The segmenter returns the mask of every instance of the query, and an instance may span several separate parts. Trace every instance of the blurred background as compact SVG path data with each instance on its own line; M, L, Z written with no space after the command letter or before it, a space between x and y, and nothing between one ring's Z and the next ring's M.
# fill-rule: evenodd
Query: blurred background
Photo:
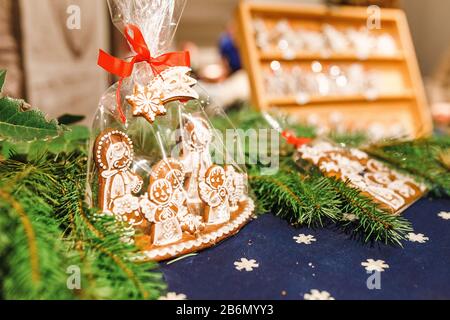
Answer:
M34 106L43 110L51 117L57 117L65 113L86 115L85 123L89 124L96 110L99 97L114 79L96 65L98 49L102 48L120 57L126 57L129 53L121 35L111 24L106 2L102 0L0 0L0 69L8 69L6 93L12 96L25 98ZM234 39L236 30L234 18L238 0L189 0L174 43L174 49L183 49L191 51L194 70L212 97L226 109L239 102L248 100L250 95L246 74L242 67ZM440 126L448 126L450 115L450 0L401 0L397 1L281 0L285 2L338 5L342 4L359 5L377 4L384 7L402 8L407 15L434 120ZM81 8L81 29L68 28L68 16L76 10L73 4Z

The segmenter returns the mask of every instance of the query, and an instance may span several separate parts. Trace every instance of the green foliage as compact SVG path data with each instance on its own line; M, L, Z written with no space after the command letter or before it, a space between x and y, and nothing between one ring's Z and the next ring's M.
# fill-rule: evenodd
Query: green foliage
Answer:
M377 204L346 183L322 176L318 169L303 163L295 163L292 159L295 149L282 140L278 152L279 152L281 167L276 175L264 175L264 164L248 165L250 184L257 198L257 207L265 211L271 211L295 225L305 225L320 226L330 222L335 223L365 242L372 241L401 245L401 241L412 229L410 223L402 217L393 215L386 212ZM434 138L428 140L409 142L392 142L388 145L374 146L369 149L370 154L376 155L394 168L406 170L415 177L426 181L430 184L435 186L435 190L449 190L449 175L442 163L442 151L449 148L449 138ZM240 111L234 111L229 115L237 128L245 130L250 129L266 128L270 126L260 113L245 108ZM332 132L328 138L337 143L350 146L357 147L368 142L367 138L364 133L347 134ZM299 137L314 137L315 133L314 129L301 125L285 125ZM343 221L344 214L355 215L358 219L351 223ZM258 146L246 144L245 148L248 158L250 153ZM214 124L219 128L226 128L226 123L219 118ZM286 123L290 122L283 119L279 122Z
M416 141L398 142L392 142L388 144L377 145L367 148L367 151L374 156L395 167L403 170L426 183L434 194L438 196L443 195L450 196L450 173L448 168L442 162L441 155L450 148L450 137L436 137L429 139L424 139Z
M160 273L154 273L155 264L151 263L136 264L130 258L138 249L124 243L119 236L124 232L115 222L107 218L97 216L85 208L83 203L84 193L86 157L81 153L75 152L67 155L49 156L36 160L24 162L13 160L0 162L0 233L8 236L0 238L0 255L6 264L2 266L3 281L2 296L7 299L157 299L164 288ZM65 270L72 265L78 266L81 271L82 290L69 290L66 285L68 275Z
M39 135L32 143L4 141L0 144L2 156L0 162L0 299L157 299L165 289L161 274L155 271L157 265L153 263L137 263L132 260L138 249L134 246L126 244L121 237L125 230L111 218L97 215L95 211L86 209L84 202L86 177L88 129L80 126L72 126L55 139L47 141L47 135ZM25 124L44 130L62 130L54 121L42 123L39 113L28 114L31 120ZM80 270L81 290L68 287L74 266ZM17 134L17 128L6 133ZM13 107L18 110L18 101ZM3 120L6 115L0 114Z
M294 225L322 226L327 222L340 220L341 214L340 209L341 203L337 196L327 183L326 178L314 179L307 177L301 177L298 173L291 171L281 170L275 175L265 176L263 175L250 173L250 183L252 188L256 195L261 207L287 220Z
M400 216L393 215L384 211L375 203L370 199L365 196L358 190L350 187L347 183L331 178L327 178L327 185L332 189L341 201L342 205L340 209L342 213L353 215L357 218L355 222L343 222L342 225L347 228L351 226L350 231L356 235L361 235L365 242L374 241L379 241L388 244L396 244L401 246L401 240L405 239L405 235L413 230L409 221Z
M64 130L64 127L58 125L58 123L54 120L48 121L43 113L37 110L26 110L28 107L24 101L6 97L0 98L0 140L7 140L11 142L27 142L39 140L48 140L60 136Z

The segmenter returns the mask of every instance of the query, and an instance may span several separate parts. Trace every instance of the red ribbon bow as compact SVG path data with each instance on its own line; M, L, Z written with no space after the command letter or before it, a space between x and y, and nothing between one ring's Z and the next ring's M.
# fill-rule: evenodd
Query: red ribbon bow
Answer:
M287 131L286 130L282 132L282 136L285 138L288 143L296 147L296 148L300 148L302 146L311 142L312 140L311 138L299 137L292 133L293 132Z
M153 57L141 32L137 26L130 24L125 27L125 36L130 46L136 54L129 62L112 56L102 50L99 50L98 65L110 73L120 77L119 85L116 93L119 113L122 121L124 124L126 122L126 118L121 107L120 90L123 79L131 76L135 64L141 62L147 62L153 70L154 75L158 75L166 69L170 67L181 66L185 66L190 67L190 57L189 52L171 52L157 57Z

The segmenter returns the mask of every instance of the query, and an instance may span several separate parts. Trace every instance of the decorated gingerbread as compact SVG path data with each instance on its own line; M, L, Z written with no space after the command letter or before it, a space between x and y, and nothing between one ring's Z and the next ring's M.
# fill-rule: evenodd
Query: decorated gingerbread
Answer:
M172 187L173 191L173 198L177 203L181 205L185 205L186 199L186 193L183 189L186 175L183 164L179 161L172 158L166 158L157 163L152 169L150 177L150 184L154 183L157 179L164 179L168 180Z
M142 212L144 213L147 220L152 223L151 239L153 245L162 246L174 243L182 239L182 231L178 216L185 216L186 207L176 202L173 196L173 186L167 179L163 178L157 180L150 184L148 194L141 199L140 204Z
M225 168L227 182L227 186L229 193L229 200L232 212L238 210L239 203L245 196L246 187L245 186L245 176L242 174L237 172L235 168L228 164Z
M159 75L162 80L162 84L163 102L166 103L177 100L182 100L199 99L199 95L192 87L196 85L197 81L189 75L192 71L190 67L182 66L178 66L176 67L172 67L165 70Z
M160 78L156 78L150 85L144 86L137 84L134 87L133 94L126 97L127 102L132 106L133 116L138 117L144 117L149 123L153 123L157 116L164 116L167 112L162 100L163 99L163 95L161 90L162 82Z
M214 165L205 172L204 180L200 182L199 187L201 199L206 203L206 206L204 214L204 220L209 225L213 225L225 223L230 220L229 193L225 169L220 166Z
M200 210L199 206L202 202L199 193L199 182L204 176L208 168L212 165L212 161L209 148L212 141L212 134L210 126L204 119L191 116L186 116L186 121L182 130L182 160L187 173L188 173L188 178L186 181L186 186L188 201L188 203Z
M198 93L192 87L198 82L193 78L188 75L192 70L188 67L179 66L168 68L158 75L147 85L135 84L133 94L126 96L126 100L132 106L133 116L138 117L144 117L150 124L154 123L157 117L166 115L167 111L165 104L173 101L180 100L199 99Z
M177 205L185 207L186 205L186 192L184 189L184 185L186 173L181 162L172 158L168 158L162 160L153 167L150 177L150 185L159 179L166 179L172 187L172 199ZM194 235L204 228L203 220L198 212L189 212L189 207L185 209L181 210L177 216L183 231Z
M98 206L104 213L116 215L119 220L130 220L124 217L131 214L135 217L133 223L141 220L137 212L139 208L139 201L133 194L137 193L142 189L143 179L132 171L131 167L134 155L133 150L133 144L130 138L123 132L116 130L108 130L99 135L94 146L95 161L99 172L98 180L99 184L98 201Z

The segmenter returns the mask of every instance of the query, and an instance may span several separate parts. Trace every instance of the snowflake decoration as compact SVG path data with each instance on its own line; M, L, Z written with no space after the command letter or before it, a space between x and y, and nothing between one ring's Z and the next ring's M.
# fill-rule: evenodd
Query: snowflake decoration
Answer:
M364 266L367 271L374 271L383 272L384 270L389 268L389 265L384 262L386 261L380 260L376 260L376 261L372 259L368 259L366 262L362 262L361 265Z
M151 85L147 86L135 85L133 95L127 96L126 99L128 103L132 106L133 114L135 117L141 116L151 123L155 121L156 117L164 115L168 112L162 102L162 93L158 87L160 84L157 80Z
M254 259L248 260L245 258L243 258L239 261L234 262L235 268L239 271L245 270L245 271L249 272L254 270L254 269L259 267L259 264Z
M300 234L299 236L296 236L292 238L299 244L304 244L309 245L316 241L316 239L311 235Z
M450 220L450 212L441 211L438 215L440 217L445 220Z
M310 293L305 294L304 297L305 300L334 300L336 299L332 297L329 292L325 291L321 291L314 289L310 291Z
M424 243L428 241L429 239L429 238L425 236L425 235L421 233L417 234L413 233L409 233L408 236L409 241L414 242Z
M179 294L172 292L168 292L166 296L163 296L158 299L159 300L170 300L175 301L187 300L187 296L184 294Z
M353 214L344 213L343 216L342 220L346 221L353 222L357 220L358 220L358 219L357 215Z

